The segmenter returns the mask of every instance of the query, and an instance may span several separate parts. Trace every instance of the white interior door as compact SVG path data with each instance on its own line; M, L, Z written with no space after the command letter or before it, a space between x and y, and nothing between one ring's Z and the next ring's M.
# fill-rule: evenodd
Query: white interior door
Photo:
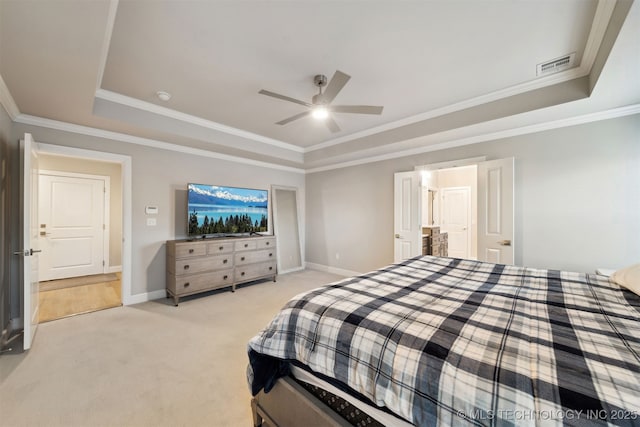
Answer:
M514 264L514 259L514 157L478 163L478 256L479 260L495 263L506 264Z
M394 262L399 262L422 254L421 211L421 180L419 172L415 171L395 173L394 178Z
M41 241L44 252L41 258L40 280L50 280L104 273L105 265L104 249L105 235L105 179L70 176L63 176L46 173L40 173L40 229Z
M23 228L22 251L15 253L23 256L23 348L27 351L31 346L37 329L39 310L39 288L38 265L39 258L38 219L38 159L33 140L31 135L27 133L21 143L22 165L22 184Z
M440 231L448 233L448 251L447 256L457 258L462 258L469 259L471 251L471 239L470 230L471 218L470 187L446 187L439 190L440 194L441 217Z

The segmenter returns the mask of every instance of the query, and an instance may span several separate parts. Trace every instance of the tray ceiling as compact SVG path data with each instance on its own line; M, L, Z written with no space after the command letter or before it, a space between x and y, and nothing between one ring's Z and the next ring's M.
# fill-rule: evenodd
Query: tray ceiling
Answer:
M349 1L227 1L193 2L106 1L26 2L5 0L0 3L0 73L22 117L47 119L279 164L308 168L430 143L449 133L500 122L508 129L528 115L534 123L572 116L564 105L591 98L603 67L617 43L621 45L612 57L627 69L640 71L638 52L638 11L629 1L593 0L533 1L378 1L366 3ZM334 114L341 131L335 134L310 116L280 127L276 122L303 111L305 107L257 94L262 88L309 102L317 90L312 79L317 73L331 77L337 69L352 76L334 103L384 105L383 115ZM615 100L605 94L601 103L572 109L583 113L635 104L640 100L638 84L630 76L618 75L616 85L628 84L626 89L614 89ZM575 67L547 76L536 76L536 65L575 52ZM171 94L170 101L162 101L155 95L160 90Z

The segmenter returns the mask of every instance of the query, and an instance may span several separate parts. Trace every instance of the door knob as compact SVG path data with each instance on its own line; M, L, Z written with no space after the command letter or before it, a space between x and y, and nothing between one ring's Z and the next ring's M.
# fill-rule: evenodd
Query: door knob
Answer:
M395 234L395 238L398 239L400 239L400 234Z
M506 246L511 246L511 240L502 240L497 242L499 245Z

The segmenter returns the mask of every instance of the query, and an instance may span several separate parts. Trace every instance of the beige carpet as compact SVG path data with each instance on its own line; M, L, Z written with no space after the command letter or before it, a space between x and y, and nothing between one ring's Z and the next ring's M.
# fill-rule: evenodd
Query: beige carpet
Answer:
M25 353L16 351L0 355L0 426L187 426L192 427L251 426L250 393L246 381L247 341L267 324L279 308L293 295L339 279L336 275L308 270L279 276L277 282L267 281L241 287L234 293L224 291L201 297L183 299L176 308L171 300L163 299L136 305L110 309L40 324L32 349Z
M108 282L118 280L116 274L111 273L109 274L103 274L84 276L40 282L40 291L42 292L61 289L98 283Z

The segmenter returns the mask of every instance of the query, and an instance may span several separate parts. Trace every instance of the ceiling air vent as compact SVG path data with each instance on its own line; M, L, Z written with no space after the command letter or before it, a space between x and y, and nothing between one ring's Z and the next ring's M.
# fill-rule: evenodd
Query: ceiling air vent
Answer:
M537 65L537 76L540 76L554 73L570 68L574 67L575 56L575 52L543 63Z

